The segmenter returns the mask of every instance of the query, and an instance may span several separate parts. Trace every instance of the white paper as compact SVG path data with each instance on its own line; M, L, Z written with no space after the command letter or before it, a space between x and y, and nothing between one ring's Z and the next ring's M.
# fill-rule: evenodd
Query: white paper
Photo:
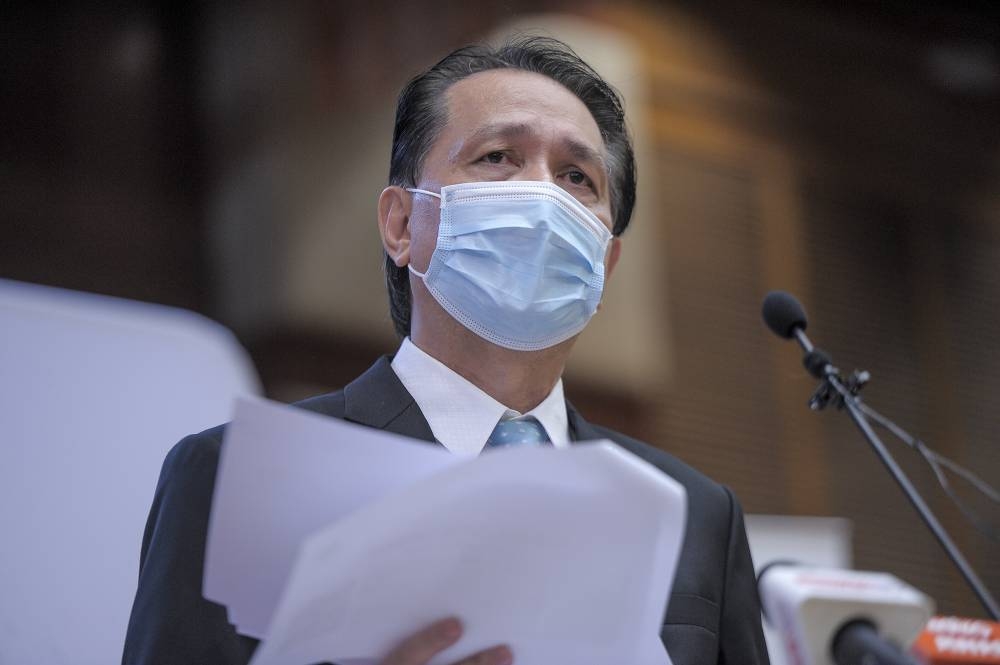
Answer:
M407 486L416 480L461 461L462 457L449 454L444 448L261 399L241 399L236 402L233 420L227 427L216 482L206 550L203 594L207 598L227 606L229 619L242 634L263 637L303 539L374 499Z
M225 604L242 632L265 638L252 659L252 665L328 662L356 665L376 662L399 640L443 616L460 616L466 629L459 643L432 661L432 665L447 664L497 643L510 644L518 665L591 664L663 665L670 662L658 638L683 536L687 499L681 486L658 470L610 443L578 444L567 449L519 448L493 451L476 458L454 456L436 447L274 404L243 401L227 433L216 491L206 566L206 596Z

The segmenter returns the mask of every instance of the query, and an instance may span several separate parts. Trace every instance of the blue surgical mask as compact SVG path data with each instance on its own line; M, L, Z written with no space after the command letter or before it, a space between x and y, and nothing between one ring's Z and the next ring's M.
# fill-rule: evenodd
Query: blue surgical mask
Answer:
M436 246L425 274L409 266L410 272L422 279L432 296L455 319L481 337L497 345L514 350L528 351L548 348L581 332L593 315L601 299L604 282L604 258L613 235L595 215L562 188L547 182L519 181L462 183L443 187L440 194L419 189L407 190L440 198L440 222Z

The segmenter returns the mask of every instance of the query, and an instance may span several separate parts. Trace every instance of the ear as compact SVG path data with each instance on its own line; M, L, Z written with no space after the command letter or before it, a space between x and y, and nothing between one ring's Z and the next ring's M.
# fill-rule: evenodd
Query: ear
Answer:
M388 255L399 268L408 265L410 258L410 231L409 227L410 209L412 198L401 186L389 186L381 192L378 202L378 223L383 246Z
M605 272L605 280L609 280L619 260L621 253L622 245L620 237L617 236L612 238L611 244L609 250Z

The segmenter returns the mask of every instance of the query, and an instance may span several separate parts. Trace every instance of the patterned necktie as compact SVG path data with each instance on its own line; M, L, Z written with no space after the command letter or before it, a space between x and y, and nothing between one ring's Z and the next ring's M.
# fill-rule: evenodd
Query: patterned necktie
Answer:
M486 444L486 448L495 448L520 445L544 445L549 444L550 440L543 426L533 417L526 418L502 420L496 425Z

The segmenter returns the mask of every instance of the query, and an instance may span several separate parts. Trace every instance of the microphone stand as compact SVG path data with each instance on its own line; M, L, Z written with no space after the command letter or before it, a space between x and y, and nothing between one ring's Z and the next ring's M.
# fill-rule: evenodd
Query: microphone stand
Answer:
M805 352L803 361L808 371L823 381L808 404L814 410L821 410L832 401L839 407L847 410L851 418L882 462L965 579L993 620L1000 621L1000 607L919 493L874 431L858 404L857 394L869 379L868 372L855 372L853 377L845 381L825 353L814 347L801 327L794 327L793 334Z

